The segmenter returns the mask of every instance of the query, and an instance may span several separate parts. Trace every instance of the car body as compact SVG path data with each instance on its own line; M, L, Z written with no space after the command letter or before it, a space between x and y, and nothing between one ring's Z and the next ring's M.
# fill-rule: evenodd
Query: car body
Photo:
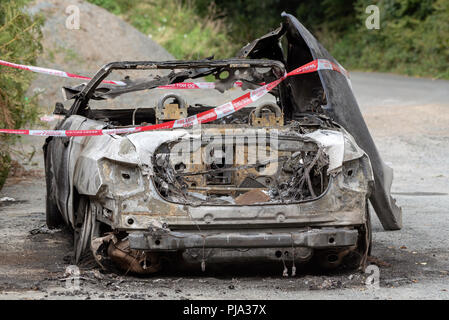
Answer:
M138 273L152 273L160 270L165 260L175 263L181 261L205 268L206 263L221 263L233 260L256 261L291 261L299 263L315 259L321 266L333 268L344 263L363 266L370 251L371 235L368 199L386 229L392 230L401 228L401 212L390 195L392 172L382 161L362 117L348 80L340 73L330 70L321 71L288 78L271 92L271 100L248 106L222 119L192 127L84 137L49 137L44 145L47 186L47 224L52 228L64 222L74 228L76 261L89 246L98 263L105 268L111 262L125 270ZM97 100L113 99L130 93L211 75L215 77L215 86L218 92L232 91L237 80L243 83L241 91L257 88L260 82L269 82L314 59L325 59L337 63L308 31L291 15L283 14L284 21L279 28L243 47L236 58L223 60L114 62L103 67L88 84L64 89L67 97L76 100L68 111L58 104L55 113L66 115L55 128L63 130L92 130L108 128L131 128L142 123L161 123L212 109L215 105L196 104L177 92L161 93L159 101L147 107L112 109L95 109L90 106ZM125 79L126 86L118 88L100 83L114 70L171 70L151 79L135 80ZM279 43L283 37L286 41L285 49Z

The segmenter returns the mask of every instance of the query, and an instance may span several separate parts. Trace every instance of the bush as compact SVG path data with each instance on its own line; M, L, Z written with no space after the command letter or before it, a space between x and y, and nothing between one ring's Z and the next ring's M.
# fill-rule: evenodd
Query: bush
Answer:
M446 64L449 59L449 0L320 0L314 1L292 0L205 0L143 0L136 2L129 0L88 0L117 14L162 45L178 59L196 59L215 54L217 58L232 57L241 46L280 25L280 13L284 11L295 14L299 19L346 68L368 71L381 71L449 79L449 71ZM381 30L368 30L365 26L366 13L365 8L372 4L379 5L381 16Z
M399 73L415 76L428 76L434 78L444 78L449 79L449 71L447 67L449 59L449 4L448 0L424 1L411 0L391 1L386 0L377 2L381 11L380 30L367 30L364 25L364 20L367 15L363 9L372 1L368 0L358 0L355 6L359 22L356 28L344 34L336 41L331 44L331 51L340 62L349 68L370 71L379 71Z
M38 55L41 51L40 39L42 35L40 30L43 20L41 17L31 17L26 13L22 9L26 2L23 0L14 0L7 2L0 2L0 56L2 60L12 61L17 63L28 64L34 64ZM0 66L0 128L22 128L36 120L37 116L37 106L34 99L26 97L26 91L32 78L32 74L28 72ZM0 134L0 190L6 178L9 166L10 158L9 152L12 145L18 137L16 136Z

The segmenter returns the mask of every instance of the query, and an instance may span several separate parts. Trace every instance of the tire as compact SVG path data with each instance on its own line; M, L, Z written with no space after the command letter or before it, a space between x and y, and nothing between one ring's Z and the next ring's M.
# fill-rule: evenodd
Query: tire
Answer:
M46 186L46 224L49 229L54 229L59 227L65 223L60 212L56 204L51 196L53 194L52 187L52 174L50 168L50 162L47 154L47 158L45 162Z
M371 255L372 239L372 235L370 213L368 202L366 200L366 210L365 212L366 222L358 228L359 234L357 242L357 248L350 252L340 251L332 249L316 250L313 257L313 261L315 262L315 266L321 271L329 271L335 269L341 265L348 269L364 269L367 262L367 258ZM333 261L329 263L329 256L336 257Z
M371 256L372 244L372 231L371 218L369 206L368 200L366 203L366 207L367 221L366 227L368 234L368 256Z
M90 244L92 229L92 219L96 219L91 215L89 201L86 197L81 197L75 219L74 238L74 250L75 264L78 264L82 255L86 252L86 249L90 249Z
M366 209L365 213L366 219L365 225L364 223L359 230L359 237L357 245L357 249L346 257L345 265L351 269L365 269L367 262L368 257L371 255L372 241L372 236L371 219L368 199L366 202Z

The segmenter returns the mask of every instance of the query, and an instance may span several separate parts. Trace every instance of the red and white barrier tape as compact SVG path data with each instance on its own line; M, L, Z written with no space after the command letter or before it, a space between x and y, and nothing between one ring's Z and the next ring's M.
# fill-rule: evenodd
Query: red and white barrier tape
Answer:
M91 80L91 78L70 73L63 71L53 69L37 67L12 63L6 61L0 60L0 65L10 67L17 69L25 70L43 74L51 75L60 77L69 78L73 78L87 80ZM105 80L104 83L112 84L117 85L122 85L120 86L126 85L126 83L121 81Z
M43 136L94 136L110 134L119 134L140 132L161 129L166 129L188 127L197 124L210 122L227 116L235 112L256 101L267 93L288 77L296 75L314 72L321 70L333 70L342 73L348 79L349 75L343 67L325 59L317 59L289 72L279 79L264 85L241 96L229 102L214 108L186 118L171 121L158 124L138 127L115 129L83 130L27 130L5 129L0 129L0 133L28 135ZM172 85L162 87L173 89ZM176 86L185 84L186 83L173 84ZM190 88L181 88L185 90Z

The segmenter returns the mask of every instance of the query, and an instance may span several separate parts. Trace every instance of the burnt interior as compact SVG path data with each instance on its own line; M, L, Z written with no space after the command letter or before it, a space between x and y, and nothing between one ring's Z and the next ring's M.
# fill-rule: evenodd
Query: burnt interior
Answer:
M155 108L140 108L136 109L90 109L86 110L86 116L87 118L105 122L110 126L116 127L127 126L131 126L134 124L132 123L141 125L155 123L157 122ZM239 110L222 122L241 123L248 123L248 118L254 107L250 107ZM187 114L189 117L198 113L210 110L214 108L214 106L195 105L187 107ZM216 124L221 122L216 120Z
M330 177L327 173L328 157L322 148L313 140L303 135L318 129L330 129L335 127L329 119L310 115L304 117L302 121L293 121L281 130L275 146L271 144L269 130L266 131L265 145L249 148L251 141L251 127L241 128L243 135L223 136L218 141L227 141L225 145L217 144L216 148L208 137L216 137L221 135L220 126L208 126L202 134L202 140L196 142L192 140L181 140L163 144L155 151L153 159L153 180L157 189L162 197L172 202L196 205L206 204L213 205L247 205L267 203L290 203L315 199L324 193L328 186ZM252 152L261 147L265 153L266 158L251 161ZM175 150L190 150L189 154L182 157ZM195 154L201 154L199 162L194 160ZM179 148L180 144L189 145L188 148Z

